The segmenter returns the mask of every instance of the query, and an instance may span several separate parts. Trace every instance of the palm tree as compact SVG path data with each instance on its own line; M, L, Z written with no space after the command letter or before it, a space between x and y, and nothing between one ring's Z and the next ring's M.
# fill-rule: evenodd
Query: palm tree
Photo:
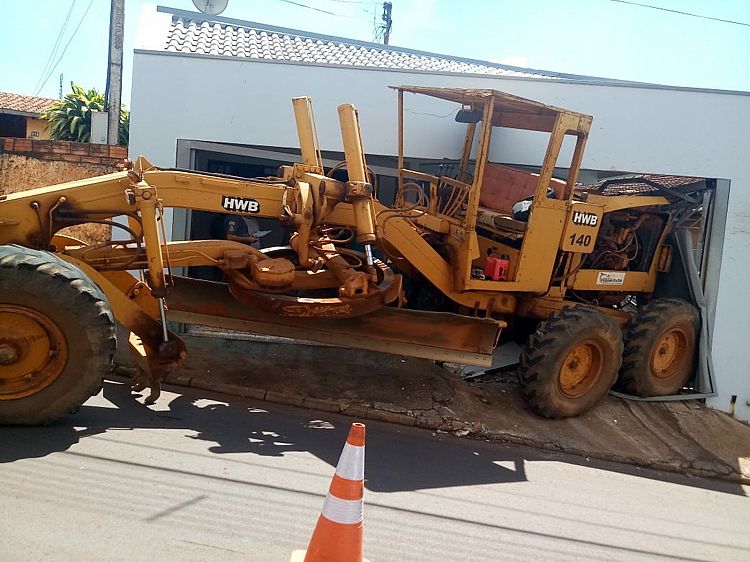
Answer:
M86 90L71 82L72 92L55 103L41 115L42 119L47 120L50 137L55 140L65 140L81 142L90 142L91 130L91 110L106 111L106 103L103 95L95 89ZM118 138L118 144L127 146L129 137L129 111L122 105L120 116L120 122Z

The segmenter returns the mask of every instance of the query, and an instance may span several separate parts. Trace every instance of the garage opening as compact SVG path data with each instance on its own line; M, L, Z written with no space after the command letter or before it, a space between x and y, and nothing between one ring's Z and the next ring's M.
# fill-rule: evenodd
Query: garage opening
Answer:
M706 396L714 391L709 354L710 331L715 313L715 299L729 187L729 181L710 178L686 178L678 176L611 171L581 170L578 187L583 190L616 191L622 195L635 191L670 189L678 191L699 183L704 185L701 216L681 225L682 234L674 239L675 275L665 278L668 283L659 288L660 296L678 296L696 302L701 309L703 320L701 362L698 379L693 382L692 392ZM294 148L247 146L197 141L178 141L178 167L245 178L276 176L279 167L299 160L298 150ZM176 210L173 223L173 239L208 239L225 238L228 234L227 215L198 211ZM254 246L260 249L287 245L291 233L275 219L245 219L239 216L241 233L258 236ZM368 156L368 164L376 174L379 200L388 206L392 203L397 192L396 157ZM427 173L450 176L457 167L458 161L447 159L415 159L405 164L410 168ZM221 282L223 274L215 268L192 267L180 274ZM325 171L337 174L336 166L343 158L343 153L323 152ZM563 180L567 179L567 169L559 168L554 171L553 177ZM538 173L538 168L515 165L519 171ZM635 236L639 244L644 241Z

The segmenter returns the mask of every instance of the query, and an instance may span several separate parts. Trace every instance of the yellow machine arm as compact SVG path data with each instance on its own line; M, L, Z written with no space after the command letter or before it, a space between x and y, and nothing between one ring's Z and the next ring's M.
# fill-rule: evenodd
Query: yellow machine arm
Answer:
M465 362L487 364L503 323L496 321L479 322L482 333L471 332L471 322L462 321L462 329L469 331L459 344L434 345L437 333L429 327L436 319L420 316L407 340L393 336L393 317L372 315L382 307L403 302L401 277L372 255L372 244L384 242L385 208L374 200L363 151L356 110L351 104L338 107L349 181L339 181L323 174L309 98L298 98L293 101L304 162L280 168L280 177L249 180L188 171L156 168L142 157L112 174L4 196L0 201L0 244L12 244L55 252L84 271L106 293L116 318L136 336L130 341L154 387L186 354L181 338L166 329L166 308L174 285L193 286L170 275L173 267L214 266L224 271L231 296L255 311L296 320L304 332L305 323L369 316L367 329L359 337L351 326L330 329L324 339L318 324L307 326L326 341L350 341L357 337L382 342L376 345L361 341L356 346L404 353L409 345L413 355L457 360L451 349ZM291 230L290 248L264 252L242 243L229 240L168 241L164 228L164 209L181 208L228 214L278 219ZM393 234L389 246L406 255L416 251L433 263L436 271L426 273L440 284L450 277L448 264L422 238L409 221L391 216L386 231ZM126 231L129 239L93 246L59 233L64 227L91 222L108 224ZM234 313L229 307L218 309L218 292L212 318L226 318ZM345 247L354 238L366 248L363 255ZM131 270L145 271L146 279L136 279Z

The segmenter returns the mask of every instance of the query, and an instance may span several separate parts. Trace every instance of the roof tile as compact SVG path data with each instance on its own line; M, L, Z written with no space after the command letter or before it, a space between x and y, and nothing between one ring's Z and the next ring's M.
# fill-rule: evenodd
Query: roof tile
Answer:
M49 98L10 93L0 92L0 110L15 111L25 113L40 114L52 105L52 104L60 100Z
M302 31L297 34L265 30L248 21L246 26L216 22L200 21L198 13L195 20L184 12L180 15L172 15L171 25L163 44L163 51L191 54L204 54L290 62L301 61L319 64L377 68L392 68L410 70L529 77L555 77L542 71L519 69L489 62L471 62L447 56L407 51L374 43L363 45L358 42L347 43L338 38L307 37Z

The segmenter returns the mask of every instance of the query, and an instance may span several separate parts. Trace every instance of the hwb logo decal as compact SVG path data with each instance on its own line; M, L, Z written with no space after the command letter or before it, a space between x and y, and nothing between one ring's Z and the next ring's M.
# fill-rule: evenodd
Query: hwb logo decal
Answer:
M574 211L572 219L573 224L580 225L596 226L598 220L598 216L593 213L582 212Z
M245 198L233 197L224 195L222 198L222 206L225 210L237 212L252 213L258 213L260 210L260 206L257 200L250 198Z

